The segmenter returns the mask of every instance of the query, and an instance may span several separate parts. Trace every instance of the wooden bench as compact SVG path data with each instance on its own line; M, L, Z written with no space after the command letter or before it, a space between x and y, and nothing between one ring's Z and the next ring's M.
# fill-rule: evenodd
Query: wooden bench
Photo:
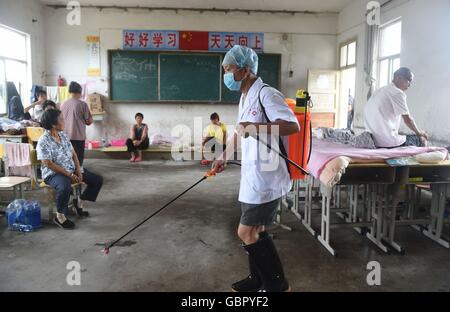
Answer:
M86 158L100 159L104 158L121 159L127 159L129 156L126 145L119 147L108 147L97 150L86 150ZM172 146L168 145L152 145L142 152L145 159L179 160L173 158L172 151ZM201 146L195 146L182 150L180 150L179 153L187 154L188 157L184 157L184 160L188 160L201 161ZM205 157L211 158L214 156L209 152L204 152ZM235 159L240 159L240 152L236 151L235 154ZM176 155L181 157L183 155Z
M145 153L150 153L167 152L171 153L172 151L172 147L167 145L163 145L159 146L157 145L155 146L150 146L145 150L142 151ZM125 146L115 147L117 146L113 146L109 147L106 147L101 149L102 152L107 153L127 152L127 147Z
M112 146L110 147L102 148L99 152L86 150L87 158L106 158L121 159L126 159L129 157L126 146L116 147ZM172 153L172 146L168 145L152 145L144 151L143 149L143 155L145 159L154 159L173 160ZM189 159L194 159L195 153L201 153L200 148L191 148L180 151L180 153L186 153L190 156L185 158Z

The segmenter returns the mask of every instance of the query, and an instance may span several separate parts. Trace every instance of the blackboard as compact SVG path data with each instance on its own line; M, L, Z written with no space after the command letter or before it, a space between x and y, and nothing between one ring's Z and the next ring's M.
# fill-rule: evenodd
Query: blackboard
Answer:
M176 53L166 54L160 53L160 101L204 101L221 102L220 88L221 70L220 66L221 62L221 54L180 54Z
M221 64L224 55L214 53L172 52L137 51L109 50L109 80L111 99L115 101L171 102L196 103L202 102L211 103L239 103L240 92L230 92L223 83L223 72ZM264 82L275 88L280 89L281 54L258 54L259 60L258 76L262 78Z
M158 55L144 52L126 51L113 51L110 55L110 84L111 98L114 100L158 101Z

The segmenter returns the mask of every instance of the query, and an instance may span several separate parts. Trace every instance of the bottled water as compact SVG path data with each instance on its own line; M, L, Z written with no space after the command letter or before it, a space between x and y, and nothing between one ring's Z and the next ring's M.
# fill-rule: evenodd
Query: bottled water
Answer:
M11 227L12 230L23 232L31 232L33 231L33 227L30 225L21 224L17 223L14 223Z

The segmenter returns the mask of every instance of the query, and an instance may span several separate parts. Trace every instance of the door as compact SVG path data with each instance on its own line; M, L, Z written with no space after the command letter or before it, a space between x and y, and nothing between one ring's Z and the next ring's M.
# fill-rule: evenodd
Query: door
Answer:
M346 121L347 120L345 125L341 125L341 128L345 128L349 129L349 130L353 128L353 124L355 101L356 74L356 67L351 67L353 68L348 68L341 71L341 78L340 101L340 107L347 107L347 116L341 116L342 123L346 117Z
M312 124L313 128L324 127L342 127L342 110L338 105L339 93L339 71L333 70L308 70L308 91L310 94L313 106L311 110L312 114Z

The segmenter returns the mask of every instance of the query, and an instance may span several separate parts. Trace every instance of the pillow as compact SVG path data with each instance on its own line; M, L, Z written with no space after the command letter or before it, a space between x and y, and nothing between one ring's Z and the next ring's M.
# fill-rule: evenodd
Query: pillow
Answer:
M342 156L341 157L337 157L327 163L322 172L320 176L320 180L325 186L330 187L334 187L340 180L350 162L350 158Z
M440 162L446 159L447 155L444 152L440 151L434 151L436 152L432 152L421 154L414 156L414 159L420 163L431 164L439 163Z

